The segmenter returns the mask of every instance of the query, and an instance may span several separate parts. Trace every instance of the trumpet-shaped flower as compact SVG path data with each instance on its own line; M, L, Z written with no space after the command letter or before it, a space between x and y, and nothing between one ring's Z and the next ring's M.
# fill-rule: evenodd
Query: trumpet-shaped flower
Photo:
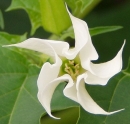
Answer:
M32 38L26 40L22 42L17 44L9 45L10 46L14 46L22 48L24 48L37 51L48 55L54 60L54 61L53 65L48 62L44 63L42 67L37 81L38 91L38 95L37 95L40 102L45 109L46 111L51 117L56 118L51 113L50 104L53 93L55 89L61 82L65 81L68 83L67 84L63 91L64 95L72 100L73 100L81 105L86 111L90 113L97 114L109 115L119 111L109 112L104 111L90 96L85 88L85 83L92 85L106 85L109 79L121 70L122 66L122 52L124 44L117 54L113 59L107 62L98 64L95 64L90 61L94 60L98 60L98 55L92 43L87 24L83 21L73 16L68 12L68 13L72 22L73 27L75 36L75 47L73 48L69 48L69 44L67 42L59 41L48 40L44 39Z

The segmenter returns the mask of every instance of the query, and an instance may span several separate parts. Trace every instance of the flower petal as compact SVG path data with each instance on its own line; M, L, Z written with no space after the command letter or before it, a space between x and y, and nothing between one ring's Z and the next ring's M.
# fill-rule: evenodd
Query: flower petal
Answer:
M108 115L113 114L117 112L122 111L120 110L112 112L107 112L105 111L99 106L97 104L91 97L88 93L86 89L85 88L84 78L86 78L86 76L87 75L83 74L79 76L78 76L76 88L77 88L77 95L79 103L84 109L90 113L95 114L99 114Z
M49 41L50 45L54 48L58 55L65 56L66 58L71 60L75 58L76 56L80 51L81 50L82 50L84 46L86 46L83 51L89 48L90 49L86 51L85 54L88 53L89 57L91 58L95 58L90 60L94 60L97 59L98 57L97 53L91 42L91 38L89 32L88 27L86 22L75 17L70 13L67 7L66 6L69 15L72 22L73 28L74 28L75 40L75 47L71 49L69 49L69 45L65 42L57 41L59 42L52 42L51 40ZM62 46L60 49L59 46ZM88 56L86 57L87 59L88 57ZM89 42L88 44L86 43ZM57 50L58 49L60 50ZM96 55L96 58L95 57Z
M19 48L24 48L36 51L49 55L53 57L55 57L56 51L55 53L55 49L48 43L48 40L41 39L37 38L30 38L20 43L8 45L3 46L5 47L12 46L21 47Z
M91 40L87 24L86 22L79 19L75 17L69 12L68 7L67 10L71 19L74 31L75 37L75 47L71 49L69 49L69 45L68 43L59 41L58 43L58 41L54 41L48 40L48 43L54 48L58 55L66 57L66 58L71 60L74 59L79 52L85 45L88 41L92 41ZM89 44L91 44L90 42Z
M64 89L63 92L65 96L72 100L76 102L78 102L77 96L76 83L73 83L73 81L71 77L70 77L69 81L67 85Z
M55 117L51 114L50 104L53 93L55 89L59 84L60 83L64 82L62 81L67 81L67 82L71 84L69 85L68 85L66 89L69 91L68 89L72 87L74 83L73 82L71 77L67 74L66 74L62 76L56 79L55 79L49 83L48 82L48 86L47 84L46 86L43 90L42 92L38 92L38 96L39 100L44 108L45 108L46 112L48 113L50 117L52 117L56 119L60 119ZM63 92L66 94L66 91ZM74 97L73 97L74 99L76 98ZM67 95L68 97L68 94Z
M55 51L51 45L50 47L50 43L49 45L48 40L43 40L36 38L31 38L27 40L26 40L23 42L17 44L7 45L10 46L15 46L17 47L24 48L37 51L43 53L45 53L53 57L55 57L55 63L51 65L51 64L47 62L45 63L44 64L41 69L37 82L38 88L38 98L41 103L42 103L42 98L41 93L46 86L57 77L59 73L60 67L62 63L60 59L57 55Z
M122 67L122 54L123 48L125 44L125 41L124 43L120 50L115 57L116 58L114 58L111 60L107 62L99 64L96 64L90 63L90 65L87 69L93 74L100 77L105 78L109 78L113 76L119 72L121 71Z
M14 46L22 48L24 48L36 51L43 53L44 53L53 57L55 61L55 63L51 65L51 64L47 62L47 63L44 64L39 75L37 83L38 87L38 90L42 90L46 85L47 84L56 78L57 78L57 77L59 73L60 67L62 63L61 59L58 57L55 51L52 46L48 43L48 40L44 40L36 38L31 38L29 39L28 39L22 42L17 44L7 45L8 46Z
M69 59L74 59L79 52L84 46L88 41L90 36L88 29L87 23L86 22L79 19L73 16L69 11L67 7L66 7L72 22L73 27L75 36L75 48L71 49L68 51L64 51L65 55L66 58Z
M83 80L85 80L85 83L92 85L106 85L108 81L110 78L101 78L97 76L92 74L93 73L87 72L87 77Z
M81 50L79 55L81 62L82 67L87 70L88 70L88 69L90 65L91 60L97 60L98 59L98 55L92 43L91 38L89 35L89 39L87 43Z
M56 78L57 78L59 73L60 67L59 61L55 62L57 63L51 65L50 63L46 62L42 67L39 75L38 78L37 83L39 93L40 92L43 90L46 85Z

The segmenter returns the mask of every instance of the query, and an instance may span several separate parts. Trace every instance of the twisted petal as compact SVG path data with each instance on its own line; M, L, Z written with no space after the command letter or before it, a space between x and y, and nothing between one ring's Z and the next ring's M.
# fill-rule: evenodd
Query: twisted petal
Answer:
M80 56L81 62L81 64L83 68L89 71L90 71L91 78L93 73L93 76L96 80L96 76L98 78L104 78L106 81L106 82L100 84L103 85L107 83L107 80L108 80L117 73L121 71L122 67L122 53L125 42L124 43L119 51L115 57L116 58L114 58L111 60L107 62L99 64L94 64L91 62L90 62L86 59L85 58L86 54L85 50L83 53L81 49L81 52ZM91 52L92 54L91 50L89 53ZM84 53L85 51L85 55ZM91 85L91 82L90 83Z
M44 64L39 75L37 83L38 87L38 91L39 90L41 91L46 85L47 84L56 78L57 78L58 74L59 74L59 70L62 63L60 59L57 55L55 51L51 45L50 47L50 43L49 45L48 40L43 40L36 38L32 38L28 39L23 42L17 44L7 45L10 46L14 46L22 48L24 48L36 51L43 53L44 53L53 57L55 61L55 63L51 65L51 64L47 62L47 63Z
M37 42L41 42L41 43L43 42L52 47L57 54L71 60L75 58L76 56L85 45L86 47L86 44L89 40L90 42L89 44L91 44L91 41L90 35L88 29L88 27L85 21L83 21L73 16L68 10L67 8L67 10L69 15L72 22L73 27L75 36L75 47L73 49L69 49L69 44L66 42L60 41L48 40L35 38L31 38L19 44L11 45L9 46L18 46L20 47L29 49L38 51L52 56L54 55L53 50L52 52L48 52L50 51L47 46L47 49L45 45L45 44L38 47L37 46ZM36 45L31 46L32 42L34 42L35 43L32 43ZM30 40L30 45L29 43ZM28 43L28 47L27 45ZM27 41L29 42L26 42Z
M64 94L70 98L74 99L75 101L76 99L76 95L75 91L76 92L73 87L74 84L72 78L67 74L65 75L64 75L58 78L53 80L52 82L48 83L48 85L46 85L46 86L43 90L43 91L38 93L38 97L42 105L45 109L46 111L49 115L50 116L56 119L60 119L55 117L51 114L50 104L51 100L51 99L55 89L59 84L60 83L64 81L67 81L68 83L68 84L64 90ZM73 90L72 91L70 90L69 91L69 87L71 89L72 88ZM68 91L69 93L66 92ZM69 94L70 92L70 96Z
M101 78L97 76L92 74L91 72L87 72L87 77L85 79L84 77L85 83L92 85L106 85L108 81L110 78Z
M110 78L117 73L121 71L122 67L122 53L125 42L124 42L123 46L121 48L115 57L116 58L114 58L111 60L107 62L99 64L96 64L90 63L90 68L88 70L93 74L99 77L104 78Z
M81 62L82 67L87 70L88 70L88 69L90 65L91 60L97 60L98 59L98 55L92 43L90 35L87 43L81 50L79 55Z
M79 104L87 111L90 113L97 114L109 115L117 112L122 111L120 110L112 112L108 112L104 111L101 107L96 104L96 103L91 97L88 93L85 88L84 79L85 77L86 79L86 75L85 74L81 74L83 75L78 76L76 87L77 91L77 95Z
M72 82L74 81L70 78L69 82L65 88L64 88L63 92L65 96L72 100L73 100L78 103L77 94L76 85L77 84Z
M67 8L67 10L71 19L74 31L75 37L75 48L71 49L67 52L65 52L65 56L69 59L74 59L75 57L84 46L88 41L90 36L88 29L88 27L86 22L79 19L73 16L68 10Z
M67 10L68 12L71 20L72 22L73 27L75 36L75 47L73 49L69 49L69 44L65 42L57 41L48 40L48 42L55 50L58 55L66 57L66 58L71 60L75 58L76 56L80 51L87 43L88 42L89 42L88 45L89 43L92 48L92 49L96 50L93 47L91 43L91 40L90 35L88 29L88 27L85 21L83 21L73 16L68 10L67 8ZM95 53L93 54L96 54L96 57L97 59L97 55L96 51L94 51Z

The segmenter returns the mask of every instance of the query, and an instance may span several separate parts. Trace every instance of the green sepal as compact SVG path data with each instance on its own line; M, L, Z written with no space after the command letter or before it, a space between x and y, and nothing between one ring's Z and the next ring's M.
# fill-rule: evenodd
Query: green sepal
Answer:
M65 5L63 1L64 0L40 0L41 15L42 17L42 25L44 28L46 30L50 32L58 35L65 30L71 25L71 22L68 14L66 10Z

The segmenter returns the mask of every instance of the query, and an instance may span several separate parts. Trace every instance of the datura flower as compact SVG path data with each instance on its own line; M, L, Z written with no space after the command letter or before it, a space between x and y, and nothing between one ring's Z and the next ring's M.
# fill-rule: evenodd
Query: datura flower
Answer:
M122 110L120 110L112 112L107 112L102 109L90 96L85 88L85 82L86 84L95 85L106 85L109 79L117 73L121 71L122 67L122 52L124 44L115 57L111 60L107 62L98 64L95 64L90 61L94 60L98 60L98 55L92 43L87 24L82 20L79 19L75 17L67 10L69 15L72 22L73 27L75 36L75 47L73 48L69 48L69 44L67 42L50 40L45 39L31 38L17 44L9 45L10 46L14 46L22 48L24 48L36 51L49 55L54 61L54 63L52 64L48 62L44 63L42 67L37 81L38 91L38 95L37 95L40 102L45 109L48 114L52 117L58 119L51 114L50 104L52 96L56 87L62 82L67 82L67 84L64 89L63 92L65 96L78 103L89 113L98 114L109 115Z

